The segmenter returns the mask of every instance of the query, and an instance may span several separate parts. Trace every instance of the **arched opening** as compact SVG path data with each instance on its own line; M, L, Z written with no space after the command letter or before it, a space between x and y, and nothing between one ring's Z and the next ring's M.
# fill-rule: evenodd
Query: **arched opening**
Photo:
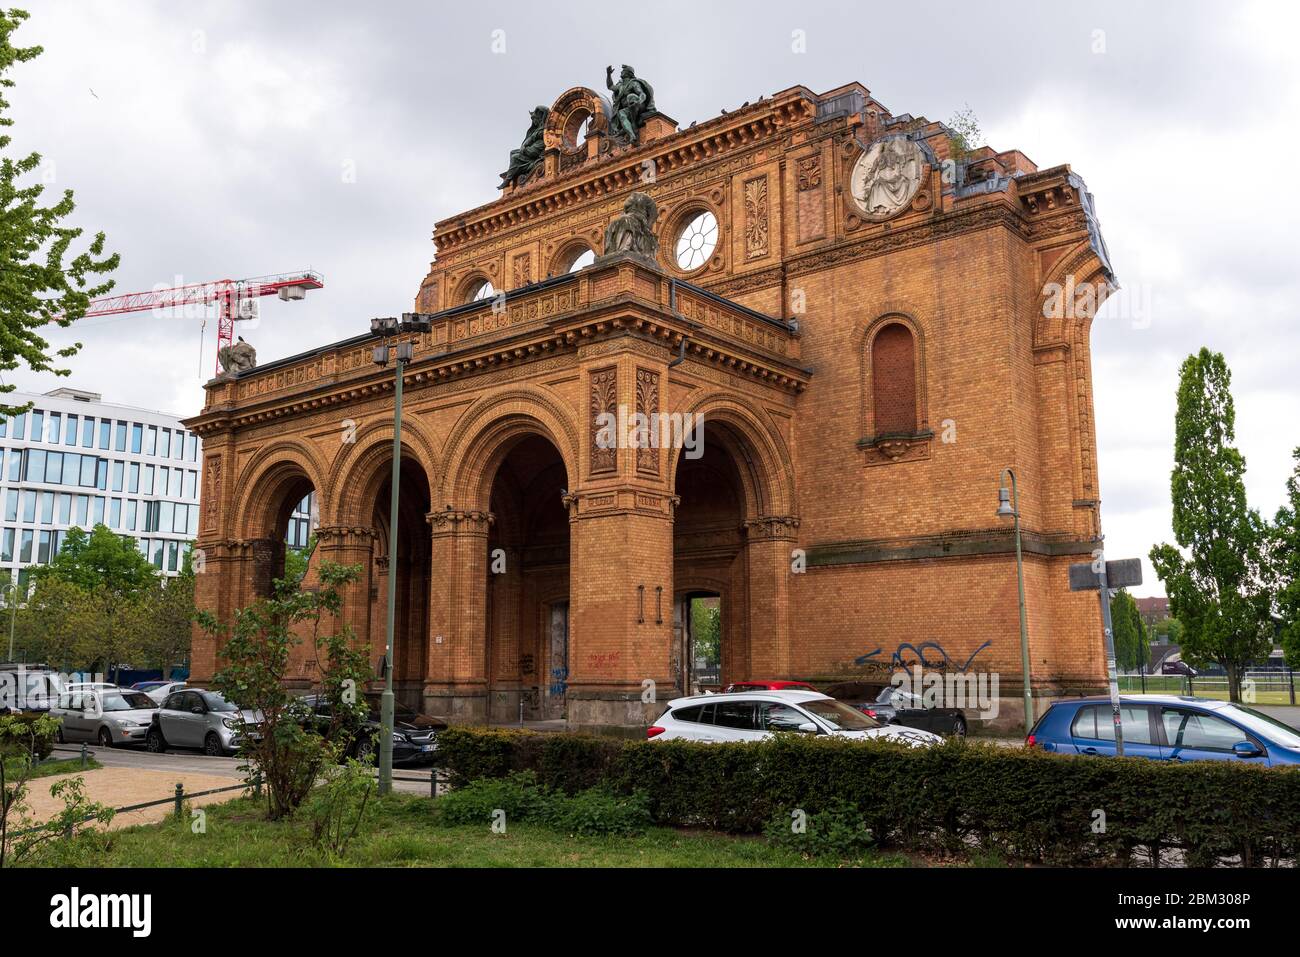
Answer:
M514 439L501 457L492 480L489 509L494 518L489 531L485 614L489 721L493 723L565 719L569 670L570 533L568 511L562 498L569 481L560 451L541 434L529 433Z
M376 532L374 586L370 591L371 660L380 666L387 644L387 599L390 576L396 576L396 591L392 666L394 690L399 701L416 711L421 709L429 639L429 598L431 578L431 530L426 517L430 510L430 486L428 477L418 460L404 453L401 462L398 501L397 546L395 561L390 557L391 497L391 457L375 474L378 487L373 494L372 526ZM375 674L381 677L381 669L376 666Z
M680 500L676 508L673 535L674 563L674 642L671 654L675 673L685 694L718 689L730 681L748 677L749 659L743 624L746 587L745 488L741 473L740 440L724 426L705 423L697 446L699 454L683 449L675 473L675 493ZM714 615L716 610L717 640L702 631L713 627L706 619Z
M552 265L551 275L559 275L576 272L593 264L595 260L595 251L584 242L576 241L566 246L556 255Z
M253 566L250 585L253 597L271 597L275 581L288 578L300 583L306 578L315 550L315 531L319 523L318 496L312 481L302 469L292 462L285 462L268 469L255 483L248 501L247 536L252 543Z

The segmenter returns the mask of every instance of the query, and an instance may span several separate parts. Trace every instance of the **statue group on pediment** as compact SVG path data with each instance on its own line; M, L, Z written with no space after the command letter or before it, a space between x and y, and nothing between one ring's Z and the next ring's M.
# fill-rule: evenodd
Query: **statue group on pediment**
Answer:
M623 64L618 81L614 80L613 65L607 67L606 85L612 96L609 120L609 133L614 142L622 146L636 146L639 142L640 130L651 117L658 115L654 100L654 91L650 84L636 75L633 67ZM520 146L510 152L508 168L501 175L501 189L526 181L543 161L545 150L545 129L550 111L548 107L538 106L531 113L529 127Z

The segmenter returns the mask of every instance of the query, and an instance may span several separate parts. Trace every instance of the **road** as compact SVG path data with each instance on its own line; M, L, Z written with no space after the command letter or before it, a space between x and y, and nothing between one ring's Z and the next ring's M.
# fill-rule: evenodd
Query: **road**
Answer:
M211 757L197 752L173 751L161 754L150 753L141 749L119 748L107 749L87 744L87 752L106 768L135 768L154 771L168 771L177 773L213 775L237 781L243 776L238 766L243 762L241 758ZM396 768L394 772L394 790L406 793L429 795L430 773L427 768ZM80 745L63 744L56 745L55 752L58 757L74 757L80 753Z

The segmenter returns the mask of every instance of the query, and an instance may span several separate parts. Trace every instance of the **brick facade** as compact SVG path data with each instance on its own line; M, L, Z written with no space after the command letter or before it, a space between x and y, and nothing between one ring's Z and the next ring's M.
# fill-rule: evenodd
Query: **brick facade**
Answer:
M419 287L415 308L434 315L432 333L412 336L416 360L406 369L395 677L407 703L470 722L565 715L573 726L630 726L652 719L687 680L679 598L690 593L721 596L723 677L841 678L878 674L922 645L926 660L999 673L1003 697L1019 698L1021 666L1011 525L996 516L1000 470L1015 468L1020 492L1034 694L1097 690L1105 676L1096 596L1068 592L1066 568L1100 541L1087 317L1073 297L1106 293L1112 280L1086 186L1066 166L1040 172L1022 153L982 150L955 166L943 125L890 113L856 83L820 96L799 87L685 130L655 116L632 149L611 145L592 91L570 90L553 107L543 165L492 203L436 224L437 258ZM186 423L205 440L199 602L225 616L263 592L283 557L285 508L311 487L319 494L321 558L364 565L345 616L378 658L384 639L393 371L371 364L372 339L362 336L208 384L205 410ZM881 222L862 214L850 195L853 165L874 142L900 136L922 148L924 175L907 207ZM635 442L602 447L598 416L618 412L704 415L702 455ZM658 203L659 261L608 256L574 274L567 267L588 248L600 256L605 228L634 189ZM717 247L698 270L682 272L672 252L682 227L704 210L719 222ZM194 678L210 678L219 650L196 636ZM586 109L598 115L581 147L563 134ZM505 298L468 301L486 280ZM299 678L310 683L314 663L303 657Z

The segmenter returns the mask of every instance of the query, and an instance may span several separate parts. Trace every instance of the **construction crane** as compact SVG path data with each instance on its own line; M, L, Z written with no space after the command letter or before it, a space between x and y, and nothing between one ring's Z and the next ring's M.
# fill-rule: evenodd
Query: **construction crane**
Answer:
M233 344L235 324L239 321L254 319L258 316L258 298L277 294L282 301L296 301L304 298L308 290L324 288L324 278L310 269L238 280L225 279L105 297L90 301L85 317L104 316L217 303L219 307L216 373L220 373L219 355L222 347Z

